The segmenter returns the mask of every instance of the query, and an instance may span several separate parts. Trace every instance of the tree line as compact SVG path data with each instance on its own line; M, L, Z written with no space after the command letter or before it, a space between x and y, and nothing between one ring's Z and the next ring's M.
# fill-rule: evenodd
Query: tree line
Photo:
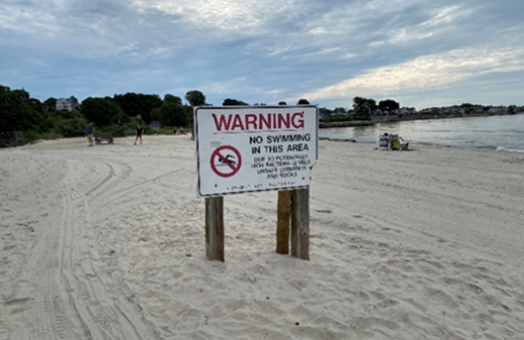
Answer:
M183 127L191 127L193 123L193 106L206 105L206 97L200 90L190 90L184 96L185 104L180 96L167 94L162 98L155 94L130 93L122 94L116 94L112 97L89 97L79 103L73 95L68 100L80 108L71 111L65 110L57 110L57 99L52 97L42 102L36 98L32 98L25 89L13 89L0 85L0 133L9 133L13 131L23 131L26 142L36 139L50 139L54 138L83 136L85 123L91 122L99 133L110 133L117 137L133 134L135 125L144 122L147 126L153 121L158 121L164 128L161 132L169 132L174 126ZM378 107L382 109L393 110L399 107L398 103L392 100L380 101L377 107L375 100L356 96L353 101L353 109L357 112L365 114ZM223 101L222 106L250 105L242 100L227 98ZM297 105L310 104L308 100L302 98L297 101ZM283 100L278 105L288 105ZM267 105L261 102L252 105Z
M379 101L378 106L374 99L366 98L356 96L353 100L353 110L358 113L366 113L371 114L374 110L379 109L383 112L393 112L400 108L400 104L394 100L390 99L387 99Z
M144 122L148 125L154 120L158 121L170 131L174 126L185 127L192 125L193 114L192 107L206 104L204 93L197 90L188 91L185 96L186 104L178 96L167 94L162 98L155 94L128 93L124 94L116 94L112 97L89 97L78 103L77 99L73 96L67 99L76 108L70 111L57 109L58 99L52 97L42 102L36 98L32 98L25 89L10 89L9 87L0 85L0 133L4 138L14 131L23 131L25 141L29 142L35 139L50 139L54 138L83 136L86 122L91 122L99 133L110 133L116 136L123 136L133 134L135 125Z
M67 99L77 108L70 111L57 109L57 98L51 97L42 102L36 98L32 98L25 89L13 89L0 85L0 134L6 134L16 131L23 131L26 142L36 139L50 139L54 138L83 136L86 122L91 122L99 133L110 133L117 136L133 135L135 124L144 122L147 127L153 121L158 121L164 128L162 132L169 132L175 127L191 127L193 122L193 106L206 105L206 97L200 90L190 90L184 95L185 104L180 96L167 94L162 98L155 94L130 93L122 94L116 94L112 97L88 97L79 104L74 95ZM228 98L223 101L222 105L248 105L245 101ZM299 104L310 104L306 99L300 99ZM287 105L284 101L280 105Z

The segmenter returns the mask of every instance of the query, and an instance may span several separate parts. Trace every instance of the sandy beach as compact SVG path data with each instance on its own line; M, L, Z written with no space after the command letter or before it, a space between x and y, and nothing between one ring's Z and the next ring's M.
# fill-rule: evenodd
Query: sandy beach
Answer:
M205 258L204 199L197 197L195 143L187 136L145 136L143 146L133 146L134 138L116 138L114 144L89 147L85 138L63 139L0 151L0 340L42 339L229 339L509 339L524 339L524 154L485 150L412 146L413 152L375 151L374 145L320 140L319 159L310 177L310 262L275 253L277 191L225 196L225 262L209 261Z

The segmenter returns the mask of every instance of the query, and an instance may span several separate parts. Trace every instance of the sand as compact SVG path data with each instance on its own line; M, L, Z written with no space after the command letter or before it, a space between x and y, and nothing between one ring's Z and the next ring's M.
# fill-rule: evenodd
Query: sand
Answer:
M0 339L399 339L524 339L524 155L497 151L413 146L413 152L375 151L371 144L319 141L319 160L312 172L310 191L310 262L275 253L277 192L252 193L225 197L225 262L209 261L205 258L204 199L197 197L195 147L189 136L145 136L143 146L133 146L133 138L116 138L114 144L88 147L86 138L49 141L18 148L0 150Z

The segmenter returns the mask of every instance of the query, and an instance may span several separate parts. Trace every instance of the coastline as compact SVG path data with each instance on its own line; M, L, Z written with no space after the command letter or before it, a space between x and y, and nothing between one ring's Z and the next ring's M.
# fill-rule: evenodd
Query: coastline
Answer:
M517 112L515 113L478 113L445 115L427 114L405 115L377 115L371 116L369 121L350 121L332 122L328 123L324 122L319 122L319 128L347 127L368 126L380 123L404 121L423 120L431 120L446 119L457 118L480 117L498 116L513 115L524 114L524 112Z
M524 112L518 112L516 113L479 113L461 114L439 115L431 114L409 115L404 115L396 116L398 115L388 116L371 116L372 122L375 123L388 122L405 121L420 120L443 119L460 118L479 117L502 116L511 115L524 114Z
M365 126L369 126L375 124L371 121L342 121L338 122L333 122L327 123L323 122L319 122L319 128L323 128L344 127Z

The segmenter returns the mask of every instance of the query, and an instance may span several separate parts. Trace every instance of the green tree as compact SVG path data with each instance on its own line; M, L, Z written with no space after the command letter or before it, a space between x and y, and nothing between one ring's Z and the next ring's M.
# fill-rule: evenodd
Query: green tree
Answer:
M383 112L387 112L390 113L400 108L400 104L397 102L391 99L387 99L379 102L378 106Z
M56 109L56 102L57 102L56 98L51 97L49 98L43 102L43 104L45 107L47 111L55 111Z
M118 104L125 114L129 117L135 117L139 115L147 122L150 120L150 114L153 109L161 107L163 103L162 99L158 95L154 94L129 93L129 92L123 95L114 95L112 99L116 104Z
M200 91L196 90L191 90L193 91L188 91L185 96L185 98L190 105L194 107L196 106L200 106L205 105L206 101L206 98L204 94Z
M82 102L81 108L81 112L84 117L89 121L100 127L103 126L108 126L114 124L118 124L127 118L122 110L119 105L115 104L112 100L105 98L95 98L89 97Z
M306 99L302 99L304 98L300 99L299 100L297 103L297 105L308 105L311 103Z
M188 122L187 107L182 105L176 102L171 102L169 101L164 103L161 107L153 110L151 114L153 120L157 120L164 126L187 126Z
M375 100L356 96L358 97L354 97L353 102L353 108L355 112L362 114L371 114L373 110L377 108L376 102Z
M30 98L30 94L26 91L24 90L26 89L22 89L20 90L16 89L11 91L22 100L28 100Z
M25 131L36 127L42 119L38 110L33 106L38 106L39 101L35 99L33 100L30 98L29 93L24 90L12 90L8 87L2 86L0 84L0 132L4 132L20 130Z
M247 106L250 105L242 101L234 99L233 99L228 98L224 100L222 105L225 106Z
M278 105L287 106L287 103L284 101L280 101L278 104Z
M167 103L169 103L174 104L178 106L182 106L183 105L182 101L180 97L169 94L166 94L164 97L164 104Z
M83 136L85 129L85 120L78 110L67 115L67 118L62 118L55 121L51 130L55 131L65 138L70 137Z
M41 115L43 114L43 105L38 99L34 98L30 98L24 101L33 109L33 110Z

